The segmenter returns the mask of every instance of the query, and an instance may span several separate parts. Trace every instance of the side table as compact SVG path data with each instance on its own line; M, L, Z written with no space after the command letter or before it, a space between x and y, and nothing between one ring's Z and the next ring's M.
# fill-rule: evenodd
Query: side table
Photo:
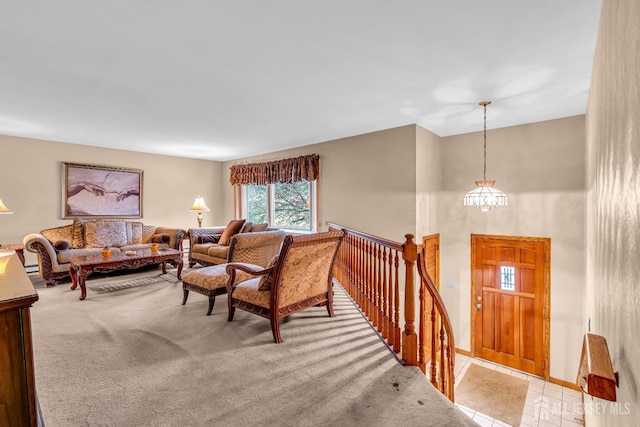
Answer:
M12 255L3 259L9 259L0 278L0 338L0 370L2 377L0 389L0 426L22 426L37 427L41 418L38 409L35 379L30 308L38 299L38 295L28 276L17 257Z
M6 244L4 245L0 245L0 249L11 249L15 251L19 258L23 266L25 265L24 250L24 245L22 244Z

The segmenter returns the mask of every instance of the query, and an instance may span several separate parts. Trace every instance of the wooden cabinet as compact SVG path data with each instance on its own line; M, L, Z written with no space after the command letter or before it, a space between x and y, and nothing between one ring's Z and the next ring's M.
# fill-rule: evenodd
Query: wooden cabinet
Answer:
M37 410L30 317L30 308L34 302L38 300L38 296L22 265L19 257L15 254L7 255L0 252L0 425L10 427L37 426L39 417Z

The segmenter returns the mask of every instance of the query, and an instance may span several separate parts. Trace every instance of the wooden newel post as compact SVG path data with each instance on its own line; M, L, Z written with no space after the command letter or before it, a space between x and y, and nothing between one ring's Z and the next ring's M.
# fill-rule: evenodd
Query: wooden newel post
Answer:
M415 266L418 252L418 248L414 240L414 235L410 234L405 235L406 240L403 246L403 257L405 264L405 280L404 311L405 325L402 342L402 355L406 365L413 366L418 366L418 354L417 335L415 331Z

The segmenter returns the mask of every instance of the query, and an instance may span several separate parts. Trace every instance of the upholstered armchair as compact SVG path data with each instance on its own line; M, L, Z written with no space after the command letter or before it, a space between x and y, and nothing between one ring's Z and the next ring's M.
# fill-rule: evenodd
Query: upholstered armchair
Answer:
M231 238L230 247L228 251L229 262L240 263L249 263L256 268L263 268L267 266L272 258L279 253L283 241L287 233L281 230L237 234ZM183 298L182 305L186 304L190 290L207 296L209 300L207 315L211 315L215 302L216 296L225 294L227 290L226 286L228 278L225 267L228 264L224 263L196 269L188 273L182 278L183 284ZM236 280L245 280L247 279L239 276Z
M267 269L245 264L228 264L226 268L229 278L227 283L228 303L228 321L232 321L236 308L270 319L273 336L276 343L282 342L279 325L280 319L313 306L325 304L330 317L334 317L333 305L332 268L337 249L344 235L343 230L309 235L287 236L278 257L273 259ZM237 284L236 274L247 273L253 277Z

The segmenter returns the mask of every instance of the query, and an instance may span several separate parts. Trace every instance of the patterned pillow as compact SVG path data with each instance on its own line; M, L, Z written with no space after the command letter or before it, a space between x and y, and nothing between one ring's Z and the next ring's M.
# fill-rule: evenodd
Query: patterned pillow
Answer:
M258 291L267 291L271 290L271 288L275 274L275 268L274 270L268 274L260 276L260 280L258 286ZM279 255L275 255L270 261L266 268L275 267L277 264Z
M240 233L245 233L250 232L252 227L253 223L249 221L246 221L244 225L240 231Z
M84 238L85 232L84 225L86 222L85 220L77 219L73 223L73 230L71 242L71 247L75 249L81 248L85 248L85 242Z
M57 227L43 230L39 233L49 240L53 245L56 241L63 240L71 241L72 239L73 225L67 225L69 226Z
M142 222L126 221L127 235L127 244L142 244L142 236L143 226Z
M142 238L141 236L142 242L140 243L151 243L151 238L155 233L155 231L157 227L149 225L143 225L142 228Z
M266 231L268 227L268 223L265 223L261 224L253 224L250 231L253 232L259 232Z
M109 247L113 246L118 247L127 245L127 234L125 221L90 221L85 224L85 235L86 247Z

